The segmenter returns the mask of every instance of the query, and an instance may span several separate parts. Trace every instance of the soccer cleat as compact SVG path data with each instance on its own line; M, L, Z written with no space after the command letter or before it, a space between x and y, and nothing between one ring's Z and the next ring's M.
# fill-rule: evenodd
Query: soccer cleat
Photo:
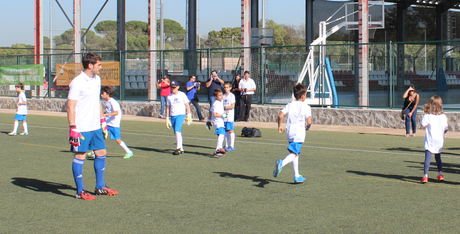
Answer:
M90 160L95 159L95 155L94 151L89 151L88 153L87 151L86 158L86 159Z
M95 194L98 195L105 195L110 196L118 194L118 191L110 189L110 188L106 186L106 187L101 188L99 189L95 188Z
M28 132L24 132L19 134L20 135L25 136L30 134Z
M184 150L178 149L176 149L173 153L173 155L177 155L185 153L184 152Z
M206 128L209 130L211 130L212 124L209 119L206 123Z
M123 158L125 159L129 159L130 158L133 156L133 152L129 152L131 153L126 153Z
M11 132L9 133L8 134L8 135L13 136L17 135L17 133L15 132Z
M421 181L419 182L423 184L428 183L428 177L423 177Z
M224 157L225 155L225 150L222 148L217 149L214 153L213 156L214 157Z
M81 193L76 195L76 199L89 200L95 200L96 198L86 191L84 189Z
M233 151L236 150L232 147L225 147L225 150L228 151Z
M273 172L273 176L276 177L278 176L282 169L283 168L282 165L283 160L279 159L276 162L276 166L274 171Z
M441 173L441 175L438 175L437 178L437 182L441 182L444 181L444 177Z
M297 183L301 183L305 181L307 179L305 178L300 175L301 176L295 177L294 178L294 182Z

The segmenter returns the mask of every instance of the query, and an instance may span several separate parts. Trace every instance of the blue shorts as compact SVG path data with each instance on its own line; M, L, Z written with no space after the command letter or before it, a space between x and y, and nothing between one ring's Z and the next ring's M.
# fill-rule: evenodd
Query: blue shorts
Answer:
M290 142L289 144L288 151L297 155L298 155L302 152L300 150L302 146L302 143L300 142Z
M179 115L177 116L171 116L171 123L174 130L174 132L180 132L181 134L181 129L184 122L185 116L186 115Z
M215 135L219 135L220 134L225 135L225 128L223 127L219 127L221 128L217 128L215 131Z
M106 148L105 145L104 137L103 136L102 129L98 129L98 130L87 132L81 132L82 136L85 138L84 140L80 139L80 146L77 147L71 146L71 151L74 152L86 152L89 150L101 150Z
M14 119L18 121L26 121L26 115L24 115L16 114Z
M233 131L234 129L234 122L225 122L224 124L226 132L227 131L231 131L229 130Z
M120 132L120 128L118 127L106 126L108 127L108 131L110 134L110 139L113 140L121 139Z

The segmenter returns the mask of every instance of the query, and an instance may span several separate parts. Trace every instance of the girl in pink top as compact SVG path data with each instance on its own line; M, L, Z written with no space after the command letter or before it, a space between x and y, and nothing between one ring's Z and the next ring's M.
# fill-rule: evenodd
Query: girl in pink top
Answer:
M158 80L157 84L157 88L161 88L160 98L161 104L161 109L160 113L159 118L163 118L165 113L164 114L165 108L165 103L167 99L167 98L171 93L170 85L170 81L168 77L166 76L164 76L162 80Z

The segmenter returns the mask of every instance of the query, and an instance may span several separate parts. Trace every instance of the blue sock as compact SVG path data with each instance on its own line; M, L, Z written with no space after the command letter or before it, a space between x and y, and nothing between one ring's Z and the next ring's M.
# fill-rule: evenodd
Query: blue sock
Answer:
M104 178L105 164L106 160L106 156L96 156L95 160L94 161L94 167L96 178L96 188L100 189L101 188L105 187Z
M82 171L84 160L82 160L74 158L72 166L72 169L75 182L77 189L77 194L79 194L84 190L83 181Z

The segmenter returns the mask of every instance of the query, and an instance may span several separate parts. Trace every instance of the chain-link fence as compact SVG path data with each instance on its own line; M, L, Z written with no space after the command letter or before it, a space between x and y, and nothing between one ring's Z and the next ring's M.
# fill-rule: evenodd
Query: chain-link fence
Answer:
M305 86L310 85L308 76L298 79L308 56L309 46L286 46L284 47L252 47L249 60L251 64L242 66L242 48L213 48L190 50L129 51L125 52L94 52L102 57L104 62L117 62L114 70L119 73L106 79L116 80L117 93L116 98L126 100L149 101L149 88L155 89L158 98L160 90L154 85L164 76L180 82L182 91L186 91L185 87L190 75L194 75L202 85L198 95L202 102L208 102L208 91L205 84L213 70L226 82L234 82L236 74L241 74L246 70L250 70L251 76L256 82L257 88L252 103L267 104L283 104L292 100L292 88L300 79ZM421 98L421 105L433 95L441 95L446 109L460 108L460 48L460 41L445 41L443 42L377 43L368 43L369 79L369 107L384 108L397 108L402 106L402 96L408 85L414 85ZM330 69L334 81L330 84L335 87L338 107L359 107L360 88L359 83L359 44L335 43L323 46L325 57L330 60ZM27 87L29 96L52 98L67 98L68 83L61 81L64 67L81 60L81 54L63 53L54 53L37 56L31 55L20 55L0 56L0 66L21 65L33 64L40 60L45 70L44 85ZM10 85L0 85L0 96L16 96L14 89ZM149 55L155 53L156 77L150 77L149 66ZM317 65L319 50L315 49L314 58ZM101 78L105 80L104 76L109 73L102 73ZM67 77L68 81L74 77Z

